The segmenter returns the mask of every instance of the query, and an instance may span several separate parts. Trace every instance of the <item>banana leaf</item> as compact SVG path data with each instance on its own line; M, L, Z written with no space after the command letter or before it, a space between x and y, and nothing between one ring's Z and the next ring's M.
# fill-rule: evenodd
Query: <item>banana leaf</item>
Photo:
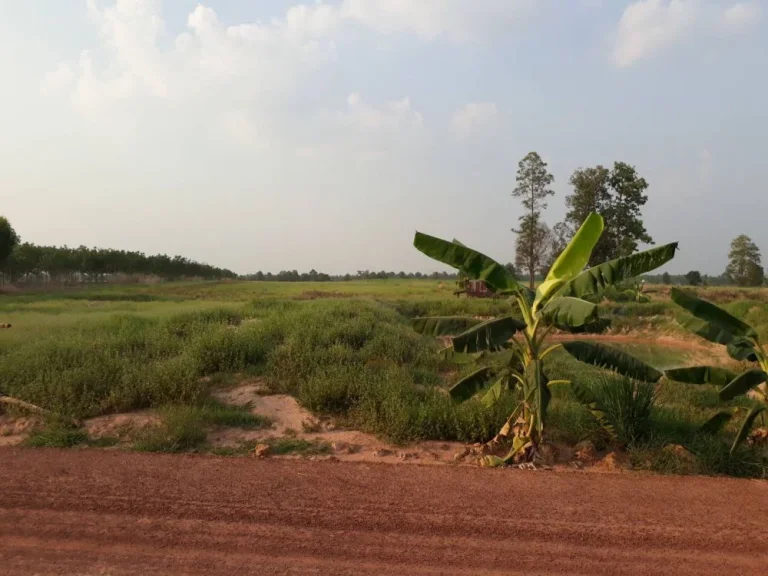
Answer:
M753 388L764 382L768 379L768 374L759 369L751 369L739 375L723 388L720 391L719 395L720 399L725 401L730 400L738 396L746 393Z
M699 428L698 433L705 434L714 435L720 432L725 425L731 420L737 410L733 409L731 410L719 412L712 417Z
M602 293L604 287L635 277L653 270L671 260L674 256L679 243L676 242L609 261L591 268L565 283L552 297L569 297L584 298Z
M508 341L517 332L525 328L524 323L512 317L503 317L486 321L476 325L452 339L453 349L458 352L471 353L487 350L493 350L499 348Z
M483 280L491 287L496 290L513 291L519 291L521 287L514 276L508 272L504 266L485 255L455 242L449 242L439 238L416 232L414 240L414 245L418 250L436 260L460 270L472 278Z
M482 397L481 401L486 408L491 408L499 399L507 384L507 375L503 374L486 392Z
M657 382L664 374L631 355L618 349L600 344L583 341L562 342L562 347L572 356L582 362L613 371L633 379L649 382Z
M756 338L757 334L753 328L744 322L717 306L705 300L700 299L681 290L676 288L672 288L670 294L672 300L685 309L698 319L715 326L724 332L731 334L732 336L746 338Z
M556 326L568 329L573 328L580 328L595 323L598 319L598 305L577 298L567 297L558 297L549 301L542 310L541 315L547 320Z
M758 358L757 352L755 347L751 341L745 338L738 338L727 344L726 349L730 357L738 361L742 361L747 360L747 361L756 362Z
M615 429L608 416L606 410L601 404L598 399L590 389L572 381L571 386L572 390L578 401L590 411L596 419L602 428L606 430L612 440L617 440L617 435Z
M443 317L421 317L413 318L410 322L413 329L420 334L432 336L457 335L482 322L482 320L474 318L457 316L447 316Z
M747 438L756 418L766 409L764 405L757 407L753 407L747 415L741 426L737 435L732 445L730 452L732 454L743 441Z
M539 303L546 301L551 294L564 283L584 271L593 250L603 231L604 226L603 217L593 212L587 218L566 247L560 254L550 269L544 281L537 289L534 310L538 309Z
M449 395L455 400L462 402L471 398L487 385L487 383L492 377L494 370L492 367L483 367L473 372L455 384L449 391Z
M689 367L666 370L664 375L670 379L679 382L691 384L708 384L720 386L724 386L733 380L738 374L725 368L709 366L694 366Z

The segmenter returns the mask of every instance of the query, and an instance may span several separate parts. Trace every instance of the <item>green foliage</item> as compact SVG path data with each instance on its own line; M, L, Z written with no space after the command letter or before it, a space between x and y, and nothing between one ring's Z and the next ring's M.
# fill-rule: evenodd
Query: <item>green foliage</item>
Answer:
M519 162L516 180L517 184L511 195L521 199L525 211L520 217L520 227L517 231L517 253L516 266L527 271L529 275L529 288L533 291L536 272L544 265L549 235L548 230L540 220L541 211L547 207L546 200L547 196L554 195L554 191L549 188L554 181L554 177L548 172L547 165L536 152L530 152Z
M537 447L542 440L551 397L550 384L542 360L554 348L544 349L545 335L539 333L540 327L547 323L572 329L582 329L597 319L597 305L580 298L598 294L605 287L652 270L672 259L677 247L675 243L615 260L581 272L603 230L603 219L595 213L589 216L560 256L556 258L545 280L534 295L519 285L512 285L501 272L502 268L497 262L464 246L416 233L414 245L427 255L460 269L472 277L492 278L494 287L511 293L523 319L523 324L509 317L488 321L471 328L464 334L452 339L452 345L442 358L477 354L476 361L484 363L461 379L451 390L451 396L460 401L474 399L482 391L482 405L493 408L508 390L523 396L515 410L511 412L495 439L511 441L511 449L505 458L487 457L484 465L497 466L515 459L528 460L535 456ZM657 381L661 373L626 354L609 349L604 350L585 343L572 343L570 352L576 358L626 373L633 377ZM528 205L535 212L537 205L534 191ZM497 352L505 347L507 352L488 357L485 352ZM417 323L425 331L426 324ZM520 338L511 337L520 332ZM544 194L537 199L543 202ZM520 195L526 191L521 186Z
M685 276L686 283L691 286L699 286L703 284L702 276L700 272L696 270L693 270L686 273Z
M302 439L287 437L283 438L275 439L268 442L270 449L270 453L276 455L285 455L292 454L304 456L331 454L333 452L330 443L324 442L310 441Z
M655 387L653 383L633 380L624 376L603 374L590 383L590 388L596 404L604 415L603 419L607 421L608 426L604 426L616 441L625 446L630 446L647 439L650 435L652 427L652 415L656 401Z
M764 282L764 272L761 261L760 251L756 244L746 235L743 234L738 236L731 242L729 256L729 261L725 273L731 282L740 286L761 286Z
M0 216L0 265L5 265L7 260L21 240L6 217Z
M622 162L615 162L612 170L601 166L576 169L568 181L574 189L573 193L566 197L567 212L565 223L571 230L575 230L590 213L596 212L603 216L605 223L605 231L591 254L589 265L594 266L598 263L629 255L636 251L639 243L653 244L643 224L640 213L641 208L647 201L647 182L638 175L634 167Z
M457 335L462 333L474 326L483 322L479 319L457 316L451 317L419 317L411 319L411 326L417 333L436 337L448 335Z
M597 343L582 341L572 341L561 344L563 348L572 356L582 362L613 371L632 379L647 382L657 382L662 376L661 372L623 351L613 347Z
M37 428L25 439L24 444L30 447L69 448L87 444L89 440L88 434L83 430L74 426L70 423L64 420L54 418L45 423L42 427Z

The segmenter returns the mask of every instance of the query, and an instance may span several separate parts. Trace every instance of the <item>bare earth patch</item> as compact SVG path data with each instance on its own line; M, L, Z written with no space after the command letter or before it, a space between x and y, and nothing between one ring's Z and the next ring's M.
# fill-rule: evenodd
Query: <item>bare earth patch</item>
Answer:
M158 427L161 423L160 417L150 411L140 411L136 412L105 415L86 420L82 426L90 437L96 439L106 437L118 438L122 443L132 441L137 434L149 428Z
M295 398L287 395L264 395L266 386L258 381L247 381L237 387L214 391L213 396L223 403L248 407L252 413L267 417L273 422L272 428L252 431L235 428L225 428L209 432L208 441L214 448L235 447L245 442L256 442L288 436L312 442L324 442L331 445L332 455L315 457L357 462L410 463L426 464L447 463L476 463L471 454L472 448L460 443L450 442L424 442L406 447L391 445L369 434L354 430L338 429L331 420L319 420L311 413L299 405ZM461 452L461 458L455 458Z
M36 426L41 422L38 417L26 417L14 416L0 413L0 446L13 446L21 443L31 431Z

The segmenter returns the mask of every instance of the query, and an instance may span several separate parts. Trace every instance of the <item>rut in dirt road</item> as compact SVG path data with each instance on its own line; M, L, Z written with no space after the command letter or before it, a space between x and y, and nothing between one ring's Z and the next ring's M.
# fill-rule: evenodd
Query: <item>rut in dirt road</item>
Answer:
M659 477L634 474L561 473L438 467L153 455L112 452L0 449L0 574L162 575L287 574L631 574L765 574L768 566L768 541L763 532L768 512L768 482L686 477Z

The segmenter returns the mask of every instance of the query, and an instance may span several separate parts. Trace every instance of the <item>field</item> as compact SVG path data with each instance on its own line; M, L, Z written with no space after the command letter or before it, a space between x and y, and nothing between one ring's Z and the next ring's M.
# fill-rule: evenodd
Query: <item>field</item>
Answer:
M414 333L407 321L414 316L463 314L484 317L511 311L505 300L455 298L451 281L390 280L323 283L222 282L139 285L35 294L7 293L0 297L0 321L13 327L0 331L2 392L52 411L56 416L35 419L14 410L0 416L0 443L56 447L84 446L160 452L209 452L228 455L246 455L262 444L273 454L296 454L317 458L435 461L474 463L475 445L492 439L520 398L510 392L491 410L474 401L456 405L444 392L468 370L437 355L439 341ZM575 398L569 386L554 386L547 430L557 466L616 466L614 455L620 455L621 466L667 473L694 473L765 477L766 464L762 446L745 446L730 455L730 442L739 425L734 421L718 437L696 434L702 423L725 406L714 387L663 382L655 391L655 402L649 414L631 422L618 452L590 412ZM684 333L675 323L676 310L661 286L650 287L651 303L605 303L603 313L612 320L607 335L598 336L661 368L702 363L726 363L725 355ZM699 294L723 305L768 336L768 290L705 288ZM560 351L546 361L552 379L568 378L598 388L607 381L604 372L577 363ZM751 399L732 400L730 406L750 406Z

